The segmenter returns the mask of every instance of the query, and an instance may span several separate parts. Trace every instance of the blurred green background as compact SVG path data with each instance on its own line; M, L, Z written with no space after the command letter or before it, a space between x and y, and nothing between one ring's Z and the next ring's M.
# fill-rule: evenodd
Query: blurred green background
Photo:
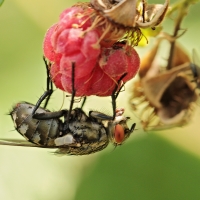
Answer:
M55 200L71 200L102 199L106 200L115 199L156 200L169 200L200 199L200 132L199 128L200 110L198 106L195 113L191 120L191 124L183 128L178 128L167 131L152 133L144 133L139 123L139 119L135 117L128 104L128 99L130 95L132 85L132 81L126 85L126 91L118 98L118 107L125 107L127 115L132 117L129 125L134 122L138 122L136 130L126 144L114 150L111 144L106 150L93 155L79 157L71 156L58 157L51 154L51 150L4 146L0 146L0 199L9 200ZM23 100L34 104L45 89L46 76L44 64L42 58L42 43L45 32L52 24L56 22L61 11L70 6L77 1L64 0L38 1L16 0L10 1L6 0L0 9L0 80L0 138L22 138L14 129L13 124L8 114L13 104ZM200 51L199 37L200 33L200 4L192 5L189 13L182 26L189 29L180 40L189 53L194 48ZM97 105L100 111L111 112L111 98L104 98L90 97L84 110L96 109ZM63 99L63 93L57 89L48 107L52 110L60 109ZM168 33L172 28L172 21L167 20L165 26ZM136 48L142 57L147 48ZM160 0L151 0L150 3L164 3ZM65 107L69 106L69 99L65 99Z

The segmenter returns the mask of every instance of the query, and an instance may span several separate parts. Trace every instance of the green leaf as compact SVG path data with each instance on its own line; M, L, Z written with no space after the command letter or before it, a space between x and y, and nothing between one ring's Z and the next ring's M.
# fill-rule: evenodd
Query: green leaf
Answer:
M0 6L3 4L4 0L0 0Z
M199 181L200 179L200 160L196 157L156 135L149 133L147 137L141 137L140 139L136 139L126 143L115 150L111 150L101 156L98 162L93 167L89 167L85 170L82 181L79 185L74 200L86 200L90 199L101 200L109 200L113 199L126 200L190 200L188 199L196 200L200 199Z

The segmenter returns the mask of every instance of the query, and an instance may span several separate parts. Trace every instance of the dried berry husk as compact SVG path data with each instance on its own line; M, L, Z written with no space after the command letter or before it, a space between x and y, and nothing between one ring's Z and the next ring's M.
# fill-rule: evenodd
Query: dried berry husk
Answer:
M160 46L161 40L160 39L144 58L141 63L141 67L139 73L140 78L134 85L133 94L130 101L134 110L136 111L141 119L142 125L145 130L156 130L175 127L176 126L182 126L188 123L191 118L198 95L195 89L196 85L191 80L190 60L189 57L183 49L176 42L175 45L174 58L169 69L163 67L159 64L155 62L159 46Z
M168 9L169 4L169 0L166 0L164 5L158 4L147 4L147 2L143 0L139 1L135 0L124 0L120 1L100 0L90 0L91 4L93 8L97 11L93 25L97 27L100 23L104 29L105 38L115 38L116 32L124 34L128 32L126 40L132 45L138 45L138 43L142 37L142 33L140 28L146 28L153 27L160 25L163 20Z

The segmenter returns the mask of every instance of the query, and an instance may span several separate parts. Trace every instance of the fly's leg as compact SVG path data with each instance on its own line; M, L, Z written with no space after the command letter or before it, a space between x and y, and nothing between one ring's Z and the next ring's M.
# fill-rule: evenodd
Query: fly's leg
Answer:
M41 120L46 120L59 118L66 115L68 112L67 110L59 110L61 111L50 112L40 113L36 113L32 116L34 119Z
M35 112L38 108L44 99L47 98L46 100L48 104L48 101L53 91L52 86L52 82L50 78L48 70L47 69L48 74L47 79L47 91L41 96L36 104L32 113L33 114L33 118L40 120L45 120L55 118L59 118L63 116L65 117L65 122L67 125L72 111L75 95L74 76L75 78L75 63L72 63L72 93L70 105L69 111L67 110L62 110L54 112L38 113L40 114L35 113Z
M67 123L68 124L70 117L73 107L75 95L76 94L75 85L75 64L76 63L72 62L72 92L70 104L69 110L65 118L65 123Z
M136 123L133 123L129 131L130 131L131 134L135 129L136 125Z
M114 121L116 114L116 100L121 90L124 86L124 83L121 85L119 89L118 90L119 85L124 77L128 74L126 73L124 73L120 78L117 83L115 87L111 96L112 102L113 114L113 118L112 118Z
M81 110L85 104L87 98L86 95L83 99L81 106Z
M104 120L111 120L114 118L111 116L109 116L103 113L95 111L90 111L89 113L89 117L101 120L103 121Z
M44 108L46 108L46 106L47 106L51 96L53 92L53 84L51 80L49 69L49 66L45 58L43 56L43 60L44 60L47 72L47 88L43 95L40 97L35 106L32 112L32 115L34 115L37 109L40 107L41 103L45 100Z
M49 67L51 67L51 66L50 62L48 65L47 61L43 55L43 59L45 63L47 75L47 90L45 90L49 92L48 93L47 97L45 101L45 103L43 107L45 109L47 106L51 96L53 92L53 84L50 76L50 72Z

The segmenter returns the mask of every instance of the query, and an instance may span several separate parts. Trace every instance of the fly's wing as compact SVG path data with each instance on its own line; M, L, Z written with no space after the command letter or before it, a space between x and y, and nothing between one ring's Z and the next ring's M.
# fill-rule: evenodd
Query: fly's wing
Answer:
M16 139L0 139L0 145L15 146L30 147L45 148L54 148L54 147L49 147L37 145L24 140ZM56 148L58 147L55 147L55 149Z
M24 140L12 139L0 139L0 146L3 145L12 146L29 147L45 148L52 149L58 149L52 154L59 155L88 155L102 150L108 146L109 141L108 141L104 143L96 144L95 146L95 143L87 144L82 144L82 146L80 147L76 147L68 145L61 147L56 147L58 146L52 147L42 146L30 143L30 142Z

